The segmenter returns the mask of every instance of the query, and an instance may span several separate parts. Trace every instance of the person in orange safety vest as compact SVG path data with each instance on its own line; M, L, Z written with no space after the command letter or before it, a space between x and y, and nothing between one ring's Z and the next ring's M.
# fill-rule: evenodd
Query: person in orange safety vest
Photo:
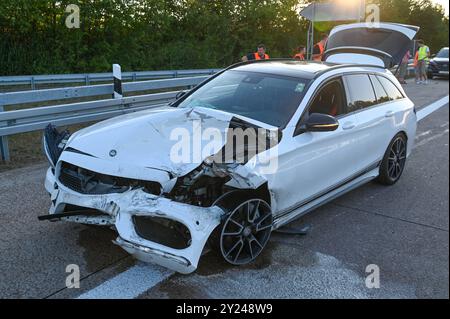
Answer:
M251 53L241 58L243 62L254 60L266 60L270 59L269 55L266 52L266 48L264 44L260 44L257 48L257 52L253 53Z
M321 39L315 46L314 44L313 53L312 59L315 61L322 61L323 55L325 51L327 40L328 42L328 36L327 34L323 34L321 35Z
M306 52L306 48L303 46L299 46L297 50L298 53L294 55L294 59L302 61L306 60L305 56Z

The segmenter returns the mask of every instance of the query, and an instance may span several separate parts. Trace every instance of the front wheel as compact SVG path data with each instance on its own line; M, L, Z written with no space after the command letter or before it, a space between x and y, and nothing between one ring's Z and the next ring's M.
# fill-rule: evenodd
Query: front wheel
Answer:
M250 263L258 257L265 247L270 237L273 221L271 207L265 201L256 198L245 201L230 211L222 225L220 235L220 251L224 259L229 263L235 265L242 265Z
M377 180L380 183L386 185L394 185L400 178L403 172L406 163L407 147L407 140L405 134L399 132L394 138L391 142L385 154L380 167L380 174Z

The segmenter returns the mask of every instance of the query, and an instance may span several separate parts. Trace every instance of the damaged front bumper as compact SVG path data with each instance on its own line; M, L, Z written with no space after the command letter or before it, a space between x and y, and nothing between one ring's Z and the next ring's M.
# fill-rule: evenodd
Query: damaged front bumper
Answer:
M75 192L58 182L51 168L48 169L45 184L46 189L51 195L52 205L49 212L49 216L64 213L67 206L80 207L99 212L101 216L73 216L60 219L91 224L114 225L119 236L114 242L136 258L143 261L158 264L178 272L186 274L195 271L205 245L211 234L221 221L224 211L216 206L204 208L176 202L166 198L146 193L140 189L127 191L121 194L86 195ZM173 247L144 238L142 234L138 229L136 221L138 218L161 220L172 222L184 229L184 235L188 234L189 238L184 247ZM174 229L167 227L168 235ZM153 237L150 233L148 237Z

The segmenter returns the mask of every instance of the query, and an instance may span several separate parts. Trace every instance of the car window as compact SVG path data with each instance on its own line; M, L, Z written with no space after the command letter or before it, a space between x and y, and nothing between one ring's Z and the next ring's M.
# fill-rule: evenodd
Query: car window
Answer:
M377 102L373 88L370 80L368 75L364 74L357 74L353 75L349 75L345 76L345 78L348 94L347 98L348 104L348 113L354 112L371 106L375 105Z
M337 116L341 115L345 113L344 94L342 83L340 79L335 79L337 80L333 80L322 87L315 97L309 109L309 114L316 113L326 114L333 116Z
M230 70L220 75L214 79L208 82L181 102L178 107L187 108L201 107L215 109L247 117L274 126L281 128L285 127L299 106L302 100L310 80L295 77L281 76L269 74L253 72Z
M378 104L388 102L391 100L388 95L387 93L379 81L374 75L370 75L370 79L371 79L376 96Z
M444 48L443 50L442 48L436 56L438 58L447 58L448 60L449 56L449 50L448 48Z
M395 85L394 83L393 83L388 79L384 77L378 76L377 77L381 83L388 95L390 99L390 100L394 100L403 99L404 97L402 93L400 91Z

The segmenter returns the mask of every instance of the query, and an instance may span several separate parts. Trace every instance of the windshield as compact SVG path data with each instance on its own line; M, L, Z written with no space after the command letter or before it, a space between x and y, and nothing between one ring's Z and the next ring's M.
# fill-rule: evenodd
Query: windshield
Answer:
M449 58L449 49L447 48L443 49L441 49L437 55L436 57L441 58Z
M271 75L261 73L247 72L232 70L224 73L207 83L196 91L182 102L178 107L187 108L204 107L223 111L247 117L280 128L284 128L288 123L300 104L304 95L309 80L299 78Z

